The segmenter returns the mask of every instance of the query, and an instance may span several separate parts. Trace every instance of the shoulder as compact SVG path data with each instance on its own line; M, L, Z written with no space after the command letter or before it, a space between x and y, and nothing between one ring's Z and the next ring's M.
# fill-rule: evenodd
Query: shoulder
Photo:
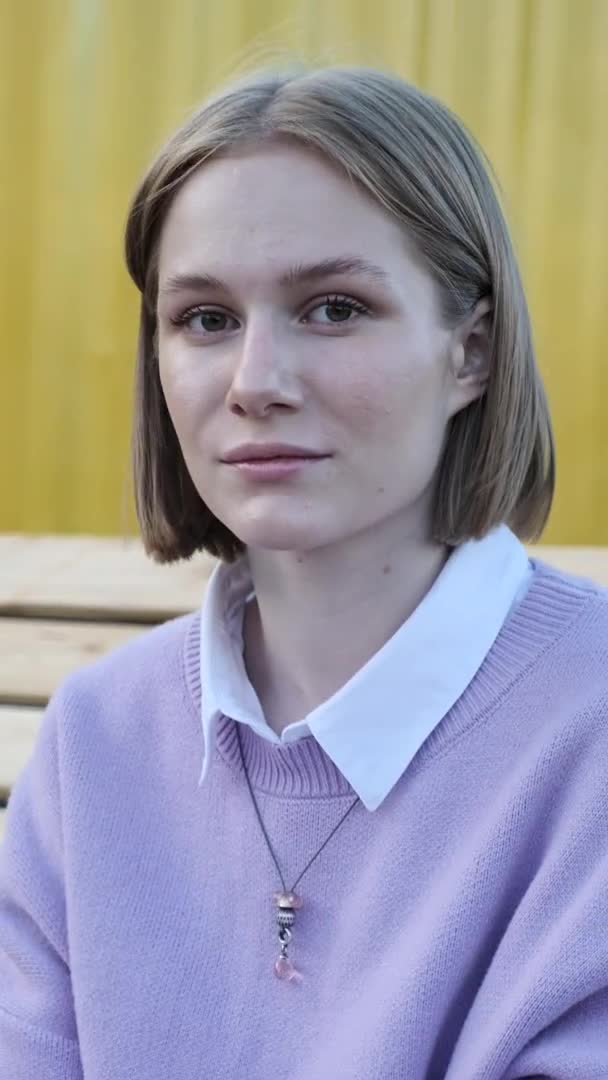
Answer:
M149 629L92 661L77 668L59 682L46 705L29 757L13 788L11 800L15 806L20 799L47 800L45 813L49 821L59 805L59 789L68 800L70 791L94 790L98 780L121 775L121 770L134 768L134 762L142 760L149 762L163 744L184 746L184 761L198 749L199 725L194 698L188 685L187 670L189 657L197 668L199 609Z
M129 717L144 713L155 713L162 709L193 706L189 684L189 667L197 666L198 652L200 609L145 630L94 660L82 665L63 679L50 700L48 709L61 711L80 726L85 718L93 720L101 714L108 721L114 714L119 722L128 727Z
M600 743L608 749L608 607L608 589L593 579L566 572L550 564L532 559L536 572L531 589L525 622L526 644L530 644L535 636L541 637L543 644L524 684L535 702L542 702L543 730L569 743L591 740L596 746Z
M608 588L592 578L568 572L542 560L531 558L535 572L531 590L538 615L560 624L566 638L573 641L582 640L588 643L588 634L594 642L608 644Z
M566 572L543 561L532 558L534 572L527 593L510 615L502 629L494 649L502 665L512 673L510 708L518 707L524 731L531 735L534 728L540 741L581 731L587 725L587 738L594 729L596 738L603 740L608 733L608 589L592 579Z

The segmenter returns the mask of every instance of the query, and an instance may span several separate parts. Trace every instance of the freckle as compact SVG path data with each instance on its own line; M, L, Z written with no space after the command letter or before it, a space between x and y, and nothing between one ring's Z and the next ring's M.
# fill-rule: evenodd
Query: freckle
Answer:
M382 494L385 492L385 488L382 486L381 485L378 489L378 493Z
M391 572L391 567L390 565L386 565L384 566L383 567L383 574L385 575Z

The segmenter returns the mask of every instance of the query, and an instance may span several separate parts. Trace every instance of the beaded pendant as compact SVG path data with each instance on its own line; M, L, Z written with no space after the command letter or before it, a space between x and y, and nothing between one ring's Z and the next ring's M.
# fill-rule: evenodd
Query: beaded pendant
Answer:
M288 949L292 936L292 930L296 917L296 911L302 909L303 901L301 897L293 891L289 892L278 891L274 893L273 898L277 909L276 916L279 929L278 933L280 945L280 955L274 966L274 970L277 977L284 981L300 983L303 978L288 956Z

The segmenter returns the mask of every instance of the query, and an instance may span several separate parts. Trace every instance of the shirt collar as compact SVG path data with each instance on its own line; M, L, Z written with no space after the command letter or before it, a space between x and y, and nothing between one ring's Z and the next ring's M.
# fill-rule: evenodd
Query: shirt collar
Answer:
M199 785L205 781L214 754L217 725L222 714L250 726L258 735L279 744L313 735L370 811L382 803L428 736L468 686L492 646L515 600L521 595L532 572L525 548L507 525L500 525L481 540L466 541L454 549L428 593L397 631L344 686L302 720L287 727L280 737L267 725L259 699L247 675L243 657L242 627L245 604L254 594L247 553L234 564L218 563L209 577L201 609L200 662L202 694L202 723L205 753Z

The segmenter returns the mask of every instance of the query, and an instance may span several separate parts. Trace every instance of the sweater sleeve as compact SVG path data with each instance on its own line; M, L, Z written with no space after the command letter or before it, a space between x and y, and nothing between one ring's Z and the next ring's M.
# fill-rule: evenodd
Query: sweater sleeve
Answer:
M12 790L7 809L4 840L0 849L0 1080L83 1080L71 982L66 918L66 903L60 773L60 738L68 691L65 682L53 695L43 715L34 748Z
M568 725L547 747L528 775L524 801L514 803L513 818L519 831L518 848L531 852L534 870L514 909L508 911L504 931L461 1031L445 1080L608 1080L608 801L606 797L606 762L608 758L608 701L603 688L599 699L571 718ZM534 809L532 830L525 824L532 804Z
M511 1080L540 1075L545 1080L606 1080L608 1076L608 810L605 775L608 741L602 731L602 738L578 742L576 769L549 826L550 840L527 898L512 921L512 948L517 960L512 969L505 998L518 1000L519 1009L512 1011L513 1032L527 1033L502 1080ZM604 730L608 713L608 701L598 710Z

